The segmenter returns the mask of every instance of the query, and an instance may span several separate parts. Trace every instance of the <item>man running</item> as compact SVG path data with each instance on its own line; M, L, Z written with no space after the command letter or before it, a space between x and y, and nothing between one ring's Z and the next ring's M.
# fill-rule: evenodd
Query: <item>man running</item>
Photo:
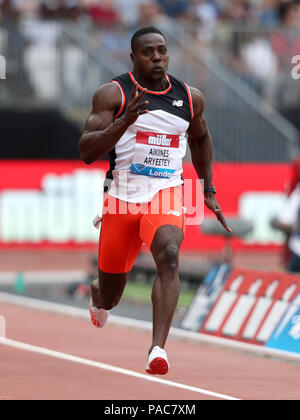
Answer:
M204 117L204 98L201 92L167 74L169 58L165 36L154 27L140 29L133 35L131 56L133 71L115 78L97 91L93 99L93 109L87 120L80 142L81 157L86 164L90 164L110 154L110 169L106 175L110 185L106 190L99 246L99 279L91 285L92 298L90 305L91 318L94 325L100 328L105 325L110 310L118 304L124 291L129 274L143 243L149 246L157 267L157 272L152 291L153 315L153 337L148 356L147 372L151 374L166 374L170 368L164 348L178 302L180 291L178 272L179 253L185 230L182 197L182 160L185 155L187 143L185 135L187 131L194 166L200 179L204 180L204 190L205 204L215 215L227 231L232 232L226 222L216 198L213 183L213 150L212 141Z

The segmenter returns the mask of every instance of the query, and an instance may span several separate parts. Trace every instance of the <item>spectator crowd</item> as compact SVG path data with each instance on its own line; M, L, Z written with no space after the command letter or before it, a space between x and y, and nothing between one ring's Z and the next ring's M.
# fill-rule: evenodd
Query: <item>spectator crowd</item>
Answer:
M212 48L227 67L261 96L284 113L296 125L300 126L299 118L300 106L300 83L293 80L291 76L292 67L291 62L292 57L300 54L300 0L0 0L0 55L1 53L1 27L8 22L22 22L26 45L40 45L39 52L31 49L28 60L32 63L37 62L46 44L54 46L59 36L57 29L50 22L69 21L80 24L82 28L98 28L100 35L99 40L111 54L116 56L129 50L128 36L124 36L124 27L126 35L131 34L139 27L153 25L163 29L165 25L176 22L194 37L200 48ZM46 88L42 77L39 83L39 92ZM50 71L44 59L44 71ZM45 89L45 98L50 94ZM14 32L13 41L18 36ZM23 47L19 41L19 50Z
M18 18L30 15L39 16L46 19L65 19L76 20L84 17L101 26L110 27L118 24L135 25L142 19L147 16L151 18L163 15L181 21L198 21L204 25L212 25L218 22L235 22L242 23L253 22L263 25L261 26L284 24L288 21L299 27L300 17L300 0L0 0L0 12L2 17Z

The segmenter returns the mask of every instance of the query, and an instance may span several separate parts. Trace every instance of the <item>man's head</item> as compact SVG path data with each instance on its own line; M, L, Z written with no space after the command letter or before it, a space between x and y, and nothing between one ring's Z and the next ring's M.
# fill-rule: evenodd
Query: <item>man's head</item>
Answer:
M148 27L141 29L134 34L131 41L131 45L132 51L130 56L134 65L134 70L146 77L153 79L159 79L163 77L168 70L169 58L166 39L162 32L153 27Z

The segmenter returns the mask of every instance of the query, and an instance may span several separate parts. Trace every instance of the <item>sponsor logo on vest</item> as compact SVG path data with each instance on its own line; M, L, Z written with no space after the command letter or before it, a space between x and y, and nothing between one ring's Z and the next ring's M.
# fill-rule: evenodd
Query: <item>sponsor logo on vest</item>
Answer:
M147 146L151 146L151 151L158 147L164 148L162 147L175 148L179 148L180 139L180 135L176 134L159 133L151 132L146 132L138 131L136 137L136 143L139 144L143 144Z
M184 103L183 100L174 100L173 102L173 106L180 107L182 107Z
M146 167L146 166L142 164L136 163L137 164L133 164L131 169L137 172L137 173L143 171Z
M148 140L148 144L151 145L165 146L170 147L172 140L172 138L168 138L167 135L163 134L159 134L156 136L149 136Z
M172 172L166 171L157 170L152 168L150 168L149 174L150 176L166 178L170 178L172 176Z

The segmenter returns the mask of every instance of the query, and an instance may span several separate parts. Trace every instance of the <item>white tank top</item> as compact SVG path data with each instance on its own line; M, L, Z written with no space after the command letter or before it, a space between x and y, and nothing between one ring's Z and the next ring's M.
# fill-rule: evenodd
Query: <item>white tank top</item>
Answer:
M191 94L188 86L171 76L167 76L169 81L169 86L164 92L155 92L147 90L144 99L149 101L147 108L150 112L140 116L133 125L131 125L109 154L110 160L110 169L107 174L105 187L105 191L109 191L110 195L124 201L135 203L149 203L157 193L163 189L183 185L182 171L182 161L186 153L187 142L186 137L186 132L193 117L193 111ZM131 72L117 77L113 80L120 88L122 95L122 105L115 119L121 117L124 113L132 92L135 81Z

